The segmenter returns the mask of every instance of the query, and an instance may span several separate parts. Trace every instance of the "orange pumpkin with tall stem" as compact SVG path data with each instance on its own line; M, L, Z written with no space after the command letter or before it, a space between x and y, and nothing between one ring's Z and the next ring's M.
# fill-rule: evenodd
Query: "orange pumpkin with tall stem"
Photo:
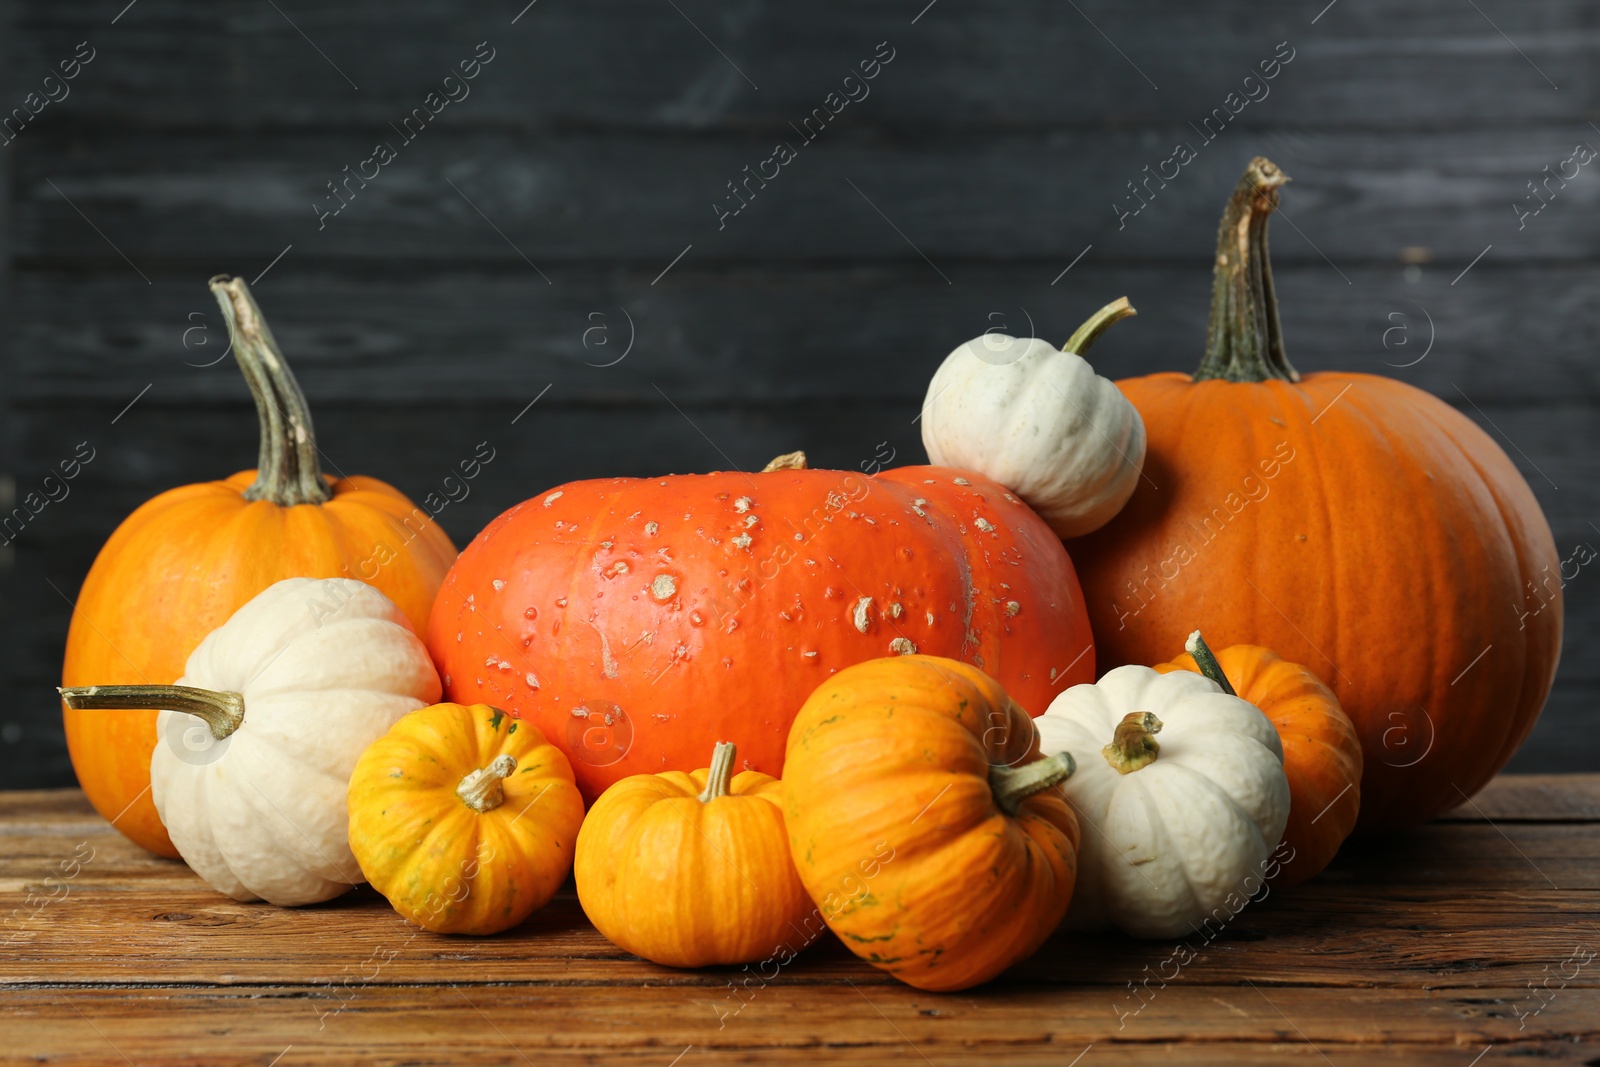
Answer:
M1554 538L1531 490L1499 446L1468 417L1428 393L1389 378L1353 373L1298 374L1287 360L1267 251L1267 223L1287 176L1259 157L1250 163L1225 212L1219 232L1211 319L1205 357L1196 374L1162 373L1117 383L1142 414L1147 431L1146 473L1125 509L1101 530L1067 544L1083 577L1102 667L1163 662L1200 617L1218 644L1252 641L1311 668L1326 680L1356 727L1364 751L1360 827L1373 830L1414 825L1458 805L1497 773L1529 732L1550 690L1561 646L1562 612Z
M243 280L221 276L209 283L226 319L234 353L255 400L260 426L259 467L221 480L174 488L144 503L115 530L92 564L74 608L63 668L63 686L171 683L183 673L186 659L204 637L260 592L285 577L348 577L365 581L389 596L420 633L441 581L456 553L448 537L429 515L383 481L361 476L333 479L321 474L309 407ZM178 856L149 796L151 755L156 743L156 711L85 711L63 708L69 753L80 784L96 810L135 843L162 856Z

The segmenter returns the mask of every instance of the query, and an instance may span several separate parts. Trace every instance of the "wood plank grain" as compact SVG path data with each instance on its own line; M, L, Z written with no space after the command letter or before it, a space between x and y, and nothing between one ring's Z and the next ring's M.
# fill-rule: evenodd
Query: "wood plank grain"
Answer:
M753 1062L875 1062L914 1054L935 1063L974 1058L1060 1064L1090 1049L1109 1063L1182 1055L1184 1062L1458 1062L1487 1050L1572 1061L1600 1035L1600 977L1583 970L1567 978L1561 962L1600 934L1600 832L1591 822L1568 822L1600 778L1502 780L1485 792L1474 821L1442 822L1341 855L1327 877L1249 908L1183 967L1167 970L1174 945L1134 943L1118 936L1057 934L1040 953L987 988L946 996L911 991L853 958L829 937L775 974L661 969L618 952L586 923L569 886L519 930L491 939L445 939L409 928L366 888L327 906L295 910L236 904L206 890L181 865L144 856L113 834L74 791L0 794L0 884L29 883L54 848L87 838L96 852L28 925L10 924L0 975L7 1061L265 1062L292 1054L299 1062L578 1062L666 1063L689 1053ZM1567 862L1580 879L1557 888L1525 888L1511 854L1526 864ZM1534 994L1554 966L1562 979Z
M1205 249L1196 247L1190 264L1127 264L1090 252L1057 284L1060 267L1002 262L964 265L961 286L945 287L924 263L844 268L766 266L724 271L675 267L671 291L650 284L660 267L636 274L604 267L571 268L554 287L523 274L443 268L418 275L337 271L285 261L254 288L313 403L475 402L553 385L547 404L661 402L659 389L681 405L856 398L915 399L949 350L993 328L1062 342L1095 307L1126 293L1140 313L1097 341L1092 360L1110 378L1193 368L1203 343L1211 291ZM1348 287L1321 261L1283 267L1275 275L1290 356L1301 371L1346 370L1394 376L1465 407L1462 395L1494 405L1600 399L1600 366L1584 339L1600 331L1600 264L1516 267L1485 261L1454 287L1457 268L1428 265L1410 282L1398 265L1347 267ZM150 287L127 271L79 278L26 270L18 276L11 387L17 404L96 400L121 405L149 384L152 402L243 401L247 394L226 348L225 331L200 271L184 277L156 275Z
M1600 822L1600 775L1540 774L1501 774L1470 800L1441 817L1441 821L1458 822L1492 821L1498 823L1541 822Z
M550 905L513 932L487 939L441 938L404 923L367 887L322 907L295 910L232 902L207 888L180 863L150 857L113 833L74 790L0 795L0 928L7 942L0 982L13 985L213 983L263 985L315 981L344 988L354 985L478 981L487 969L503 982L558 985L654 983L721 987L735 971L673 972L637 960L608 943L587 923L569 883ZM1508 778L1485 792L1477 822L1440 822L1397 837L1351 844L1324 875L1297 890L1270 894L1210 938L1199 934L1181 942L1199 957L1183 968L1186 983L1229 985L1268 973L1280 984L1468 988L1543 975L1543 967L1600 934L1600 827L1559 821L1500 825L1491 814L1536 819L1545 804L1555 820L1569 819L1575 797L1595 793L1600 777L1548 778ZM1002 980L1009 985L1123 986L1165 971L1178 944L1063 932ZM796 982L888 982L825 936L786 972ZM1569 985L1600 986L1600 973L1585 973Z
M1515 45L1469 5L1440 0L1344 4L1312 24L1318 8L1263 11L1242 0L1191 5L1174 0L1146 0L1135 12L1105 0L1083 0L1078 10L1040 0L1003 0L978 9L946 4L916 21L897 5L832 3L726 11L704 2L670 6L633 0L598 9L556 6L533 8L511 25L522 4L491 12L464 2L284 6L295 25L268 7L213 5L199 11L176 0L145 0L113 29L69 6L36 2L18 6L18 85L37 82L87 34L104 52L77 81L70 96L73 122L120 127L230 123L317 126L332 122L382 124L413 106L485 37L505 56L484 70L453 120L537 128L566 123L694 130L781 126L809 112L880 40L889 39L899 52L854 120L900 128L917 124L1011 126L1199 120L1286 38L1297 51L1258 110L1273 121L1296 127L1581 119L1595 92L1596 27L1581 0L1539 0L1494 14ZM695 32L696 25L717 42L727 62ZM1251 107L1240 120L1261 123Z
M656 984L721 988L744 975L736 968L677 972L638 960L609 943L591 927L570 888L524 925L495 938L452 938L428 933L404 922L370 889L350 894L338 904L291 911L232 902L187 877L182 885L147 884L145 879L87 882L82 877L28 885L42 905L0 883L0 934L6 942L0 985L283 984L318 982L332 986L485 981L554 986ZM1265 974L1280 984L1338 987L1465 988L1537 980L1581 945L1600 945L1600 900L1593 891L1481 888L1470 877L1458 888L1320 885L1253 904L1219 934L1150 944L1115 935L1059 934L998 982L1011 986L1102 986L1113 990L1177 973L1176 958L1196 957L1182 969L1185 984L1233 984ZM852 956L830 935L824 935L785 971L797 982L883 984L893 981ZM1566 985L1600 988L1600 971L1589 967Z
M98 265L134 277L122 254L142 269L181 263L200 274L226 267L254 277L292 244L295 250L274 270L297 270L309 262L457 262L501 266L538 285L533 263L555 284L573 261L620 262L650 278L685 253L684 266L761 262L927 263L928 285L956 284L967 261L1033 260L1052 278L1092 243L1101 255L1124 259L1204 258L1214 248L1216 220L1246 158L1268 147L1259 137L1225 131L1165 185L1135 198L1127 185L1196 134L1186 126L1142 131L1068 131L1046 137L979 133L885 142L843 130L792 146L797 155L762 189L752 182L744 209L726 186L773 153L772 136L682 138L562 131L538 137L449 127L441 120L407 144L391 131L264 133L239 141L232 133L96 134L92 154L78 137L46 128L17 156L16 255L25 265ZM1452 278L1492 243L1494 262L1590 261L1600 237L1600 213L1582 210L1600 179L1594 167L1583 170L1521 229L1513 203L1530 195L1525 185L1569 157L1588 126L1527 125L1504 131L1306 132L1271 152L1295 180L1282 209L1295 225L1276 230L1275 260L1339 267L1398 258L1405 247L1426 246ZM398 157L361 188L352 180L343 209L326 185L370 156L383 138L397 142Z
M14 991L0 1007L11 1048L69 1059L117 1054L142 1063L171 1063L197 1054L264 1063L293 1045L295 1061L334 1062L359 1056L381 1062L552 1062L554 1057L621 1054L666 1066L693 1048L701 1057L828 1059L841 1052L934 1063L1047 1055L1059 1067L1090 1046L1123 1046L1124 1059L1162 1044L1207 1047L1253 1043L1257 1054L1287 1055L1297 1045L1346 1061L1397 1046L1450 1047L1460 1065L1489 1044L1509 1045L1512 1051L1537 1050L1556 1040L1593 1042L1600 1017L1600 990L1562 990L1521 1030L1514 1012L1530 994L1515 986L1460 992L1348 990L1330 998L1323 991L1279 987L1261 981L1232 988L1167 988L1121 1027L1104 991L1001 989L939 997L902 987L803 987L773 983L753 998L739 1016L723 1019L720 999L703 991L667 987L538 989L500 985L370 988L335 1017L341 1002L310 985L268 991L212 989Z

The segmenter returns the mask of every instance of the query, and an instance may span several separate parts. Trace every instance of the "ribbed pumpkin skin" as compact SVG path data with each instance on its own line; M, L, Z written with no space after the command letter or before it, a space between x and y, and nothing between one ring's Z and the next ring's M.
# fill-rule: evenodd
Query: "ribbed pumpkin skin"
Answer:
M852 952L911 986L932 991L956 991L985 982L1035 952L1062 920L1075 884L1079 829L1076 817L1056 786L1022 800L1018 817L1007 816L995 803L989 781L990 765L1023 766L1041 757L1033 724L992 677L963 662L921 655L871 661L847 669L820 686L799 712L790 734L785 775L785 814L795 866L824 921Z
M1364 759L1359 829L1384 830L1419 824L1461 803L1502 768L1531 728L1553 683L1563 630L1560 596L1539 612L1532 584L1556 575L1559 562L1549 527L1530 489L1498 445L1465 416L1431 395L1391 379L1361 374L1309 373L1299 382L1192 382L1188 375L1168 373L1118 382L1143 415L1148 433L1146 475L1124 511L1103 529L1068 546L1081 568L1102 666L1163 662L1197 625L1214 645L1255 642L1312 669L1330 685L1361 737Z
M186 659L206 635L226 621L236 609L275 582L290 577L361 579L388 595L421 633L436 590L456 552L447 535L399 492L378 479L358 476L331 482L335 496L329 503L284 508L266 501L248 502L241 495L255 480L255 471L243 471L225 480L188 485L162 493L143 504L120 525L100 551L83 584L69 630L62 685L173 683L183 672ZM162 856L177 857L149 794L151 753L156 743L156 711L77 711L62 709L70 756L81 786L97 811L137 844ZM401 524L409 516L415 536Z
M1283 750L1283 768L1288 781L1291 807L1282 839L1293 852L1277 858L1282 862L1273 884L1285 888L1302 883L1324 870L1356 825L1361 804L1360 785L1363 761L1359 737L1332 692L1314 673L1259 646L1235 645L1215 652L1217 661L1239 697L1259 708L1276 728ZM1192 656L1186 653L1153 669L1163 673L1179 670L1201 673Z
M589 919L603 935L623 949L664 966L691 967L754 962L771 958L782 945L796 943L801 921L812 909L789 857L781 807L782 782L749 770L732 777L730 794L703 803L698 797L707 782L707 769L630 777L610 787L591 809L579 834L574 873L579 899Z
M796 470L583 481L548 491L500 515L463 551L435 605L426 640L452 700L491 703L535 723L568 752L587 800L628 775L701 767L717 741L736 742L742 767L780 775L789 723L808 694L831 674L857 662L907 649L968 660L993 673L1028 711L1042 713L1054 692L1095 675L1088 621L1072 562L1042 519L1000 486L972 472L911 466L869 477L842 471Z
M357 763L349 788L350 844L364 875L402 916L437 933L490 935L515 925L549 901L570 871L584 808L566 757L536 729L484 704L468 707L445 702L409 714L366 750ZM473 810L455 793L464 778L504 754L516 758L516 768L503 782L504 802L485 813Z

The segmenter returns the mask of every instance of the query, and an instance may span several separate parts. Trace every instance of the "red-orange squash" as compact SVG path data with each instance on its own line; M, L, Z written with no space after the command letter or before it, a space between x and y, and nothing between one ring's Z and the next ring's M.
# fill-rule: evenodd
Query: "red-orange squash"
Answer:
M234 353L255 398L261 428L260 467L222 480L174 488L141 505L119 526L101 550L84 581L71 622L63 668L63 686L172 683L183 673L186 659L204 637L265 588L287 577L359 578L386 594L421 633L435 593L456 551L447 536L428 515L391 486L370 477L326 478L320 472L310 413L302 393L242 280L219 277L210 283L228 322ZM64 711L66 742L80 784L96 810L136 844L161 855L177 857L150 796L151 754L157 742L156 711Z
M463 552L441 590L426 637L451 701L492 704L529 720L568 752L587 800L628 775L695 769L718 740L735 742L744 768L780 775L789 724L809 693L832 674L864 659L919 652L965 660L993 674L1029 713L1042 713L1054 692L1093 677L1095 657L1076 575L1067 554L1043 520L1002 487L974 473L935 467L898 468L870 477L849 472L804 469L793 455L767 471L575 482L548 491L500 515Z
M1300 884L1324 870L1356 825L1361 802L1360 785L1363 763L1359 738L1332 691L1312 672L1257 645L1234 645L1217 652L1206 670L1189 651L1154 669L1161 673L1182 669L1203 674L1261 710L1279 734L1290 797L1290 809L1282 840L1288 849L1274 856L1279 872L1273 883L1284 888ZM1209 652L1197 633L1191 637L1203 660Z
M1362 740L1361 828L1396 828L1423 822L1462 802L1500 770L1532 727L1552 684L1561 644L1562 610L1559 590L1546 601L1530 593L1560 566L1549 527L1529 487L1500 447L1468 417L1431 395L1387 377L1347 373L1296 374L1285 355L1267 254L1266 227L1286 176L1267 160L1253 160L1222 218L1207 353L1196 375L1165 373L1118 382L1144 418L1148 436L1145 474L1127 507L1103 529L1068 544L1081 568L1102 666L1162 662L1202 617L1215 644L1255 642L1314 670L1334 691Z

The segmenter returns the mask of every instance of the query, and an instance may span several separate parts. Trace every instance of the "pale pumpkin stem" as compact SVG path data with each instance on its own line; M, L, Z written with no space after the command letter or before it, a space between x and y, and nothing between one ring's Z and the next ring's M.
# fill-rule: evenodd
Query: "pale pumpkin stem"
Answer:
M1133 712L1126 715L1116 728L1112 742L1103 747L1102 752L1108 763L1120 774L1127 774L1145 767L1156 760L1160 747L1154 736L1163 725L1157 716L1150 712Z
M1201 631L1196 630L1189 635L1184 648L1194 659L1202 674L1215 683L1228 695L1237 696L1236 691L1227 678L1218 661L1201 635Z
M1008 815L1017 816L1022 801L1034 794L1070 778L1077 768L1071 752L1063 752L1016 767L991 765L989 775L991 792L998 806Z
M763 468L762 473L767 473L785 470L801 470L808 469L807 458L805 451L794 451L774 458Z
M703 803L708 803L719 797L728 796L730 792L730 786L736 754L736 744L729 742L718 742L715 747L705 786L697 798Z
M516 759L508 754L501 754L485 767L475 770L464 776L456 791L458 796L467 806L480 813L491 811L504 803L503 781L513 773L518 765Z
M1065 352L1082 356L1105 330L1117 322L1136 315L1136 311L1125 296L1103 307L1081 325L1061 348Z
M321 472L309 405L243 279L221 275L212 278L208 284L222 309L232 343L233 352L249 386L257 410L260 427L257 479L243 494L246 500L266 500L281 506L324 503L333 495Z
M173 685L100 685L57 689L67 707L74 710L119 709L160 709L195 715L203 720L216 740L223 740L238 729L244 718L244 701L241 693Z
M1230 199L1220 223L1214 269L1213 295L1205 354L1193 380L1222 379L1237 382L1257 382L1273 379L1299 382L1299 376L1287 359L1269 258L1267 235L1269 215L1278 207L1280 187L1291 179L1274 164L1262 157L1252 158Z

